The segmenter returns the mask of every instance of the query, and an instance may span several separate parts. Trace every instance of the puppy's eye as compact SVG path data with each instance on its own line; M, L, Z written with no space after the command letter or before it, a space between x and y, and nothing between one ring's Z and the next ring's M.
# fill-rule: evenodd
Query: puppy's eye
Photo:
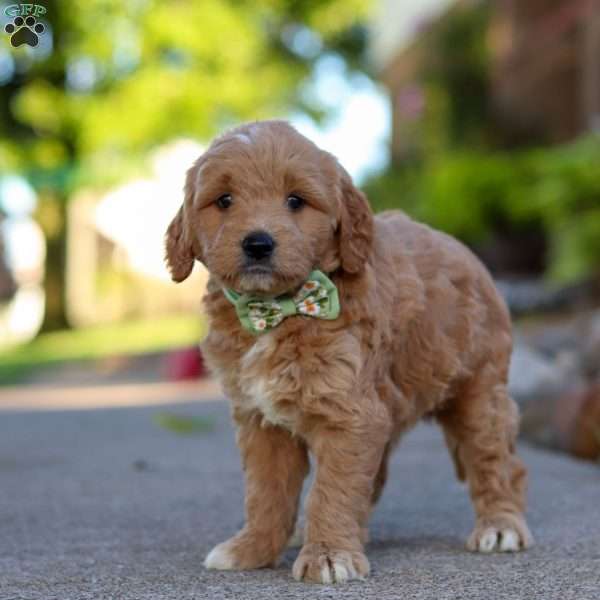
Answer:
M219 209L224 210L228 209L231 206L232 202L232 198L231 194L222 194L216 201L216 203Z
M287 198L286 202L289 209L294 212L298 211L302 209L305 203L304 199L297 195L291 195Z

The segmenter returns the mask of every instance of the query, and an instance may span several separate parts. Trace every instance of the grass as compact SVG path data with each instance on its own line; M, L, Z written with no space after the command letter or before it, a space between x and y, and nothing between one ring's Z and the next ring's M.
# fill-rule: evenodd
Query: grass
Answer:
M113 356L141 354L197 344L204 334L206 329L204 321L196 316L172 316L78 329L60 331L42 334L29 343L0 349L0 384L16 383L23 380L33 370L71 361L95 360Z

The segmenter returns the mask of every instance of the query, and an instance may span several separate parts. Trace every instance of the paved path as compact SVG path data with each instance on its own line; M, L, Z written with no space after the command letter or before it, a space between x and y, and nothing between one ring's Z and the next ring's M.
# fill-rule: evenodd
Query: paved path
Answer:
M600 468L532 449L521 448L533 476L529 520L539 545L525 554L484 556L467 553L462 546L473 520L465 490L455 480L439 434L433 426L424 426L409 435L395 456L390 482L373 518L368 552L373 572L370 580L336 588L298 584L291 577L290 570L296 551L288 550L279 569L240 573L206 572L201 565L207 550L236 531L242 520L242 478L226 407L224 402L63 412L0 412L0 600L173 599L210 598L271 599L306 598L378 599L600 600ZM186 437L158 427L152 419L161 410L216 419L213 432Z
M136 383L116 383L109 385L90 384L86 385L62 385L33 384L0 387L0 411L12 410L35 411L74 410L87 410L103 408L111 408L158 405L213 400L220 392L220 387L214 380L207 378L199 381Z

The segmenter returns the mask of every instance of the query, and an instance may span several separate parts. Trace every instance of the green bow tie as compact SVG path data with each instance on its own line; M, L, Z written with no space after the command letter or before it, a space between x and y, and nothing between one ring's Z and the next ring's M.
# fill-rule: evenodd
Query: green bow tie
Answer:
M321 319L332 320L339 316L340 310L338 291L334 283L320 271L316 270L311 272L308 279L294 296L283 295L273 298L264 298L238 293L230 289L224 289L225 296L235 307L238 316L243 327L252 334L257 335L264 333L280 324L286 317L296 315L310 316Z

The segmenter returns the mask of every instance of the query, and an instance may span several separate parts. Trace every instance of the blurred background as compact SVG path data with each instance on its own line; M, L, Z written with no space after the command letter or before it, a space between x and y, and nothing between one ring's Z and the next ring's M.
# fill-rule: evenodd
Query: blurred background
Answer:
M22 403L92 405L110 396L124 402L149 402L165 384L206 378L197 345L205 330L200 301L207 274L199 267L184 285L171 284L163 263L163 233L182 200L183 174L215 134L245 120L284 117L318 144L336 155L368 194L375 210L398 208L465 241L489 266L515 317L517 331L510 390L522 406L524 435L530 440L592 460L600 459L600 0L421 0L415 3L390 0L208 0L193 3L173 0L40 1L37 18L45 27L33 46L6 32L23 6L0 1L0 404L17 407Z

